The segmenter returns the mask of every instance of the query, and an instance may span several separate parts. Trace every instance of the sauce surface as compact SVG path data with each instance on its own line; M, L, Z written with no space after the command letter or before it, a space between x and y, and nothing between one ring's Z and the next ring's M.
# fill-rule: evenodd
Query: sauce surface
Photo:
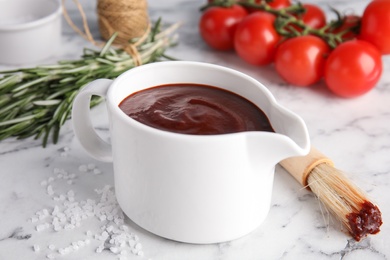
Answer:
M146 125L159 129L178 133L200 135L205 135L222 134L246 131L266 131L273 132L272 127L267 117L262 110L248 100L234 93L218 88L209 86L193 84L172 84L168 85L163 85L139 91L130 95L119 104L119 108L130 117Z

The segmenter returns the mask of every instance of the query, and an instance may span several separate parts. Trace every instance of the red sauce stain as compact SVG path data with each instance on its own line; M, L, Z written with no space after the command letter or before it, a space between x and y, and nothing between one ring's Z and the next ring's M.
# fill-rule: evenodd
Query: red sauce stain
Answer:
M351 213L346 216L349 222L351 229L351 234L356 241L359 241L366 236L370 234L375 234L379 232L382 224L382 220L381 213L378 207L372 204L371 202L365 201L362 205L361 210L357 213Z

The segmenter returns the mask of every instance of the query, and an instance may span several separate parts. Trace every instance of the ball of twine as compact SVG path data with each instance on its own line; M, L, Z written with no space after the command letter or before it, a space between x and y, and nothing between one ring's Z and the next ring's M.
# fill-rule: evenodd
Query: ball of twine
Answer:
M143 36L147 30L149 25L149 20L147 8L147 0L98 0L97 8L99 29L103 39L107 40L111 37L113 33L117 32L119 34L115 39L114 43L121 45L125 45L129 40Z

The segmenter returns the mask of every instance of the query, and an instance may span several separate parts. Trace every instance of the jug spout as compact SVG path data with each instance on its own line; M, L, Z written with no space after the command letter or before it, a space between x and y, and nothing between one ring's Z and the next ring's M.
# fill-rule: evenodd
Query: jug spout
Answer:
M263 162L266 160L274 165L289 157L296 156L303 156L309 153L310 149L310 140L307 128L302 118L292 112L277 104L275 104L274 109L270 112L269 117L272 125L275 131L275 133L268 132L259 134L251 133L247 135L247 141L249 153L254 156L253 160L258 162L259 158Z
M263 135L256 135L256 133L247 134L247 144L248 152L249 156L254 164L264 165L266 163L273 167L274 166L281 161L287 158L294 156L302 156L306 155L309 151L310 144L308 143L301 146L295 142L287 136L277 133L266 133Z

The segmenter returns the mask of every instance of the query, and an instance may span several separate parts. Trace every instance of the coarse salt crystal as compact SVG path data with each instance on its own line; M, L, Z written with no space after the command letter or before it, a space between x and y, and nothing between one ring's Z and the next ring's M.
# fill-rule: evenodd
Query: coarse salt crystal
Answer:
M142 249L142 244L138 243L135 245L135 249L140 250Z
M104 247L105 246L100 245L102 246L97 247L96 249L96 253L101 253L103 251Z
M66 247L62 249L62 254L67 254L73 251L72 247Z
M93 172L96 176L97 175L102 173L101 170L100 170L96 168L93 170Z
M119 253L119 249L116 247L110 247L110 251L115 254L118 254Z
M104 231L103 231L101 235L104 239L105 241L109 236L108 232Z
M59 223L59 218L57 217L53 217L52 224L53 225L58 225Z
M53 227L54 231L58 232L58 231L62 230L62 227L59 225L54 225Z
M112 232L114 228L112 225L111 225L107 227L106 230L108 232Z
M41 231L47 228L48 227L44 224L41 224L36 226L36 231L40 232Z
M39 252L40 250L40 246L38 245L33 245L33 248L34 252Z
M77 240L77 245L81 247L85 246L85 242L82 240L78 241Z
M86 238L73 243L67 247L58 249L55 254L49 254L52 259L58 256L73 252L91 243L89 238L102 241L102 243L95 251L99 253L108 248L111 253L116 254L122 259L126 259L127 252L132 252L134 255L143 256L142 245L136 242L140 239L135 235L127 232L130 230L124 223L124 214L117 202L112 185L107 185L100 189L95 189L95 192L101 197L97 200L87 199L84 201L76 201L75 192L70 190L64 194L58 195L54 193L53 186L49 184L45 187L48 195L52 196L53 200L63 201L62 205L55 205L51 211L44 209L36 213L36 217L30 219L32 222L47 217L51 218L47 223L36 226L36 230L40 231L50 227L56 231L67 229L73 229L81 226L82 222L90 217L94 217L101 221L107 222L100 226L102 233L94 235L90 230L86 231ZM65 170L56 168L55 172L58 179L63 179L63 182L73 183L73 180L77 180L77 174L68 174ZM94 164L88 164L79 166L79 171L90 171L96 174L102 173ZM54 250L56 246L48 245L49 249ZM51 182L55 179L51 177L46 182Z
M46 257L49 259L55 259L55 255L53 254L48 254Z
M80 165L78 169L80 172L87 172L88 171L88 167L85 165Z
M58 253L61 255L65 255L66 253L66 252L63 248L59 248L61 249L58 249Z
M133 240L129 240L128 242L130 247L133 248L136 244L137 243Z
M125 231L123 232L128 232L129 228L125 225L121 225L121 230Z
M52 216L54 216L58 214L59 212L59 207L56 205L55 205L52 212Z
M80 247L76 244L78 243L72 242L72 247L74 250L78 250L79 248Z
M96 168L95 164L91 163L87 165L87 168L90 170L92 170Z
M47 194L51 196L52 195L54 194L53 187L50 185L48 185L47 188Z
M55 249L55 245L51 244L47 247L51 250L54 250Z
M75 225L71 224L66 224L64 228L64 229L69 230L76 228L75 227Z

